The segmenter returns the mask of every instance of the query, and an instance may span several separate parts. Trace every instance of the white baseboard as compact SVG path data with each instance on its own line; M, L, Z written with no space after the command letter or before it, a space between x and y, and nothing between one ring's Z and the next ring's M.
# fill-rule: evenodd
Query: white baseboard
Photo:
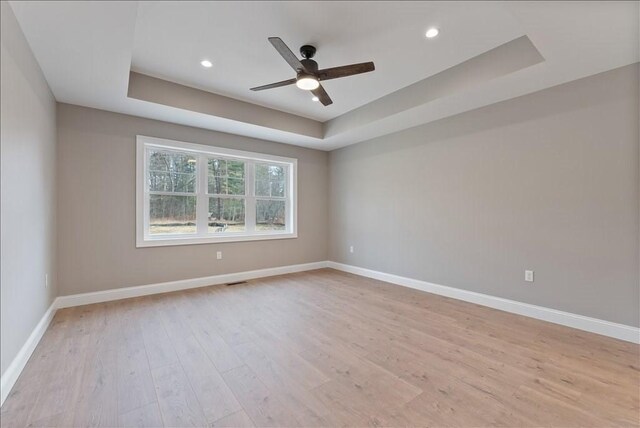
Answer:
M201 287L324 268L328 267L338 270L428 292L542 320L635 343L640 343L640 328L614 323L607 321L483 294L371 270L330 261L309 263L235 273L116 289L58 297L52 303L1 378L1 406L4 402L50 323L57 309L109 301Z
M11 363L2 375L0 379L0 406L3 404L39 342L47 329L56 311L56 299L52 303L34 329L27 340Z
M327 261L308 263L234 273L160 283L106 290L95 292L63 296L58 297L58 308L63 308L142 296L169 292L214 285L222 284L272 276L318 269L327 267Z
M329 261L326 266L334 269L399 285L427 292L473 303L558 324L634 343L640 343L640 328L625 325L553 309L474 292L427 282L350 265Z

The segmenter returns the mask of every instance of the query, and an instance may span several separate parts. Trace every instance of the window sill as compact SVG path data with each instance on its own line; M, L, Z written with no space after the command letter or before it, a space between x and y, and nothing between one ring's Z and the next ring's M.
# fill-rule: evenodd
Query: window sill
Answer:
M282 233L254 234L250 235L232 235L208 237L192 237L178 236L174 237L164 236L155 238L141 239L137 240L135 248L188 245L212 244L234 242L260 241L265 240L289 239L298 238L297 233L284 232Z

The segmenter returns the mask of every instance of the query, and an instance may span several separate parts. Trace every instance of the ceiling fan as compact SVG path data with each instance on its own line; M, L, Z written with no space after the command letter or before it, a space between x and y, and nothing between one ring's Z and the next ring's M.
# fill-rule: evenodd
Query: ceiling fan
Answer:
M295 84L298 88L311 91L325 107L333 102L320 83L321 81L345 77L368 72L375 70L374 62L368 62L330 68L324 69L318 69L318 63L312 59L316 52L316 47L309 45L305 45L300 48L300 54L305 59L299 60L283 41L278 37L268 37L269 41L291 67L295 70L297 74L296 78L286 80L266 85L251 88L252 91L258 91L280 87Z

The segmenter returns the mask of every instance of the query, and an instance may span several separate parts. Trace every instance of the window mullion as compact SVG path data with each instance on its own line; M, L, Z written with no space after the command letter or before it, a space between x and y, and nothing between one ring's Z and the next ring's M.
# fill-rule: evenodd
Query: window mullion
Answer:
M208 181L208 166L207 157L204 155L199 155L197 159L197 184L196 189L197 195L196 226L196 234L200 236L204 236L207 234L208 226L208 198L207 194L208 186L207 179Z
M256 208L255 187L255 162L248 162L246 164L246 169L245 191L246 195L245 204L245 226L247 234L255 232L256 226Z
M292 204L293 198L292 194L294 190L290 187L293 182L291 178L292 170L292 165L289 165L285 170L285 194L284 192L285 200L285 229L289 232L293 230L294 224L293 208Z
M145 146L144 151L143 176L143 219L143 235L145 239L147 238L150 233L150 207L149 176L149 172L150 154L149 150Z

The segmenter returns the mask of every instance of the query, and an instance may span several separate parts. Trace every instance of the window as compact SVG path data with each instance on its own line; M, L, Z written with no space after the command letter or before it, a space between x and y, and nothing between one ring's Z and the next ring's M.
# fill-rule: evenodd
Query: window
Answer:
M296 237L296 159L280 157L173 141L138 135L137 142L137 247L209 243Z

